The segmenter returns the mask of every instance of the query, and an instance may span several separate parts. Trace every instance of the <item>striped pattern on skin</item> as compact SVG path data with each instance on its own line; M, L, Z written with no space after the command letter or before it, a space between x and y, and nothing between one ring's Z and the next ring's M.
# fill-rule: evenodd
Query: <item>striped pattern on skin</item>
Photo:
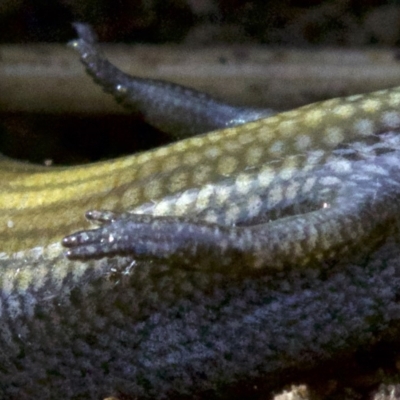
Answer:
M400 125L400 115L397 110L400 105L400 88L394 88L373 93L317 103L239 126L184 140L153 151L95 164L64 169L32 167L7 159L2 160L3 178L1 185L0 206L3 212L0 221L0 239L5 253L9 255L13 252L56 242L66 233L82 228L82 214L89 209L109 209L117 211L129 211L148 201L159 205L157 215L169 215L169 206L165 198L172 195L179 200L197 191L199 199L195 213L199 213L213 206L211 199L217 206L229 200L229 196L207 196L208 185L216 185L230 179L235 179L240 191L246 199L246 174L256 170L259 181L266 186L278 176L286 180L300 171L307 171L325 163L332 155L334 150L351 143L359 144L383 137L382 133L397 129Z
M360 255L369 253L392 233L398 223L400 184L399 150L394 151L392 146L388 154L368 157L364 160L345 162L338 168L338 159L330 160L324 167L292 176L289 183L285 181L273 182L267 190L256 181L245 194L245 201L241 197L244 193L236 187L227 188L226 203L211 202L204 219L186 217L195 214L186 209L184 217L157 216L134 214L115 214L92 212L88 215L91 220L103 224L101 228L91 231L84 231L67 237L63 243L72 249L66 254L71 258L87 260L106 256L129 255L137 259L167 263L176 269L180 266L217 271L229 271L235 274L242 270L265 268L269 270L310 266L319 266L322 261L345 261L354 249ZM269 208L281 210L280 218L271 221L268 215ZM208 215L219 216L220 224L205 222ZM196 196L193 196L192 208L197 210ZM288 212L301 211L294 215L284 216Z
M0 399L103 398L128 394L133 397L164 398L178 394L193 395L214 392L241 379L261 378L267 383L295 368L306 369L361 345L368 345L400 319L400 280L398 243L378 244L397 227L399 184L399 168L400 88L314 104L269 118L190 139L146 153L81 167L61 168L40 168L1 158L0 273ZM138 213L153 236L164 218L172 218L173 236L181 229L196 229L192 244L197 244L199 230L213 240L216 229L229 235L232 228L244 231L242 239L256 242L280 244L268 250L272 258L267 264L278 269L297 260L302 273L292 269L271 277L265 272L240 279L225 273L225 264L244 272L249 265L260 266L245 250L243 263L231 263L231 246L203 256L211 262L212 270L200 259L196 268L183 268L187 258L199 259L198 254L190 255L191 248L181 247L179 266L169 262L170 241L147 242L147 259L119 255L119 249L113 257L97 259L99 251L109 252L106 246L94 249L95 254L84 254L85 262L69 260L64 256L60 241L65 234L84 227L83 213L91 207ZM367 250L369 259L356 265L331 265L328 274L324 261ZM104 221L103 229L114 227L106 221L113 218L122 237L132 215L93 214L94 221ZM286 231L301 245L297 247L278 236ZM317 264L317 269L302 268L309 262ZM167 258L154 262L166 250Z
M2 212L0 220L0 234L3 239L2 251L8 253L56 242L66 233L82 227L82 214L89 209L131 210L145 202L162 202L165 197L179 193L183 196L187 190L204 188L209 184L216 184L228 178L241 178L245 172L258 168L265 182L272 181L277 173L289 177L297 171L306 170L322 164L329 158L334 150L353 142L362 142L375 137L378 133L397 129L400 125L400 88L375 92L364 96L354 96L317 103L271 117L198 137L187 139L159 149L140 154L80 167L60 168L30 167L16 161L5 159L1 161L2 174L0 204ZM198 212L207 207L207 195L203 190ZM162 215L169 213L164 201Z

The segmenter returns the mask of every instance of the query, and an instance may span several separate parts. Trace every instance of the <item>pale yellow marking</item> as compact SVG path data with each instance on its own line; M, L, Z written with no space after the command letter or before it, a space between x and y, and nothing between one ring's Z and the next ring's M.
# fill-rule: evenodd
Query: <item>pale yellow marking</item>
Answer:
M236 140L226 140L223 144L223 149L224 149L229 152L235 152L243 148L242 147Z
M280 140L275 140L277 141L273 142L268 150L270 154L276 157L276 156L280 156L284 151L285 149L284 142Z
M215 187L212 185L204 185L206 186L202 187L198 194L196 201L196 210L201 211L209 207L211 197L214 196L215 191Z
M310 127L314 127L321 123L322 119L326 117L326 113L324 110L318 109L314 109L314 110L307 112L304 116L304 121L306 125Z
M169 188L171 193L177 192L186 187L188 182L188 174L185 172L179 172L172 174L169 179Z
M296 149L299 151L303 151L307 149L311 146L312 142L312 140L310 136L306 134L300 134L296 136L295 143Z
M260 160L265 152L261 146L257 145L258 146L251 146L251 147L247 149L245 156L247 166L248 165L255 165L259 164Z
M189 141L190 145L194 147L200 147L204 145L205 141L203 137L192 137L194 138L190 138Z
M54 242L56 243L51 243L47 246L43 248L44 247L40 247L41 251L40 255L37 258L42 257L47 260L53 260L58 257L59 257L63 249L63 248L59 242Z
M290 110L284 113L284 118L287 120L293 120L299 117L301 117L303 111L298 109L292 109L294 110ZM276 118L275 122L279 121Z
M182 140L175 143L175 151L179 152L183 152L187 150L188 146L188 141L186 141Z
M165 146L163 147L161 147L154 152L154 157L157 158L165 157L170 151L169 147Z
M320 106L327 110L326 111L326 112L330 112L332 108L336 107L338 105L343 103L343 99L341 98L333 98L323 101L323 102L318 104L318 106Z
M298 122L293 119L286 119L286 118L280 122L278 126L279 133L280 137L284 137L291 136L296 132Z
M175 210L177 211L177 215L183 215L187 213L193 206L193 205L195 198L193 194L194 193L188 193L186 190L177 200L175 206Z
M192 152L188 152L183 155L183 160L186 165L196 165L200 163L202 159L202 155L200 152L196 152L190 151Z
M212 143L216 143L220 141L222 139L220 135L218 134L212 134L207 136L208 141ZM236 128L232 128L230 129L234 129Z
M149 176L153 174L158 171L160 167L159 166L158 161L153 160L146 163L141 166L137 173L137 178L144 178ZM162 162L164 161L159 161Z
M218 147L212 146L204 151L204 156L210 159L214 159L219 157L221 154L221 149Z
M232 194L232 189L234 189L230 186L218 186L215 190L215 197L218 204L224 204L229 198Z
M244 130L237 138L237 139L241 145L247 145L250 143L255 141L255 136L253 132L245 131Z
M246 194L250 191L254 180L254 177L253 177L248 174L240 173L237 177L235 181L236 190L241 194L245 195Z
M16 281L16 286L19 293L21 294L25 291L26 291L28 287L32 284L33 275L30 268L29 268L22 271L18 270L17 269L15 277Z
M227 129L223 132L221 134L222 139L224 140L231 137L235 139L241 134L241 130L236 128L229 128ZM258 121L253 121L255 122L249 122L248 129L249 132L254 130L255 126L258 129L259 124ZM219 132L221 131L216 131Z
M346 97L346 100L352 102L356 101L364 97L362 94L355 94L357 95L353 95Z
M280 177L283 179L288 179L293 176L293 172L297 169L299 160L297 156L289 156L285 158L283 163L281 167Z
M344 140L344 134L342 129L338 127L332 126L334 127L328 127L325 132L323 139L324 143L325 143L330 146L336 146Z
M332 110L333 112L334 113L343 118L349 118L355 113L356 109L353 105L346 104L342 104L340 105L339 105Z
M161 169L163 172L170 171L177 168L177 167L181 166L182 162L182 159L179 157L175 155L171 155L173 156L170 156L162 162L162 169Z
M191 177L193 185L197 186L201 186L204 183L210 180L210 176L213 172L213 167L210 165L204 164L197 166L195 172Z
M238 165L238 162L236 158L229 156L225 157L223 157L219 162L217 167L218 173L219 173L224 176L228 176L232 174L236 169Z
M116 209L117 205L119 204L120 200L119 196L111 194L108 195L108 196L101 200L101 208L111 210Z
M258 174L257 178L259 186L265 188L269 186L275 177L275 172L273 168L268 166L262 168Z
M170 199L166 198L165 198L155 205L153 213L153 215L158 216L168 215L171 211L171 203Z
M107 193L115 188L114 177L109 175L107 180L100 183L97 179L72 185L67 185L63 188L45 189L41 191L26 191L22 195L17 195L13 192L3 193L0 198L0 208L5 209L25 209L50 205L59 202L64 202L70 199L81 198L85 196L91 197L92 193Z
M268 149L268 146L269 148L271 142L275 137L272 130L261 129L256 136L255 140L258 145L263 146L263 147Z
M132 207L132 205L140 204L139 203L142 198L142 192L140 188L136 187L128 187L130 188L126 189L122 196L121 201L121 205L123 209L128 209ZM155 183L154 181L153 184Z
M156 179L156 180L151 181L143 188L144 196L148 199L156 199L162 196L163 191L163 187L160 183L160 181Z
M376 113L380 108L382 104L382 102L381 101L369 98L367 98L361 105L362 109L367 112L370 113Z
M398 91L393 91L389 93L387 97L387 101L390 106L394 108L396 108L400 106L400 92Z
M154 155L149 152L145 152L137 155L137 161L140 163L146 163L150 161L152 161L153 157L152 156Z

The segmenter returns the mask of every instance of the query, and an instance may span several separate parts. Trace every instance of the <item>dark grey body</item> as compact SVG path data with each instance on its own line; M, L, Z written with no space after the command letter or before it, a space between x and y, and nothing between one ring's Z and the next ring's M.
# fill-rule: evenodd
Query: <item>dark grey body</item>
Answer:
M342 352L350 354L361 345L367 345L400 318L400 253L396 244L386 244L364 264L340 266L319 271L313 270L283 274L281 278L259 277L240 279L213 274L198 273L139 264L130 270L130 260L119 258L106 263L97 282L89 268L81 278L81 282L91 282L86 287L83 283L65 295L47 299L46 291L53 292L56 285L50 279L40 293L30 289L23 293L1 298L2 326L0 333L3 349L0 355L0 393L2 399L100 399L113 395L129 394L134 398L165 398L188 395L192 398L218 396L234 384L260 378L271 388L285 381L285 374L292 370L304 370L336 357ZM16 304L23 306L21 315L15 316ZM120 272L109 273L112 265ZM111 274L104 280L104 273Z

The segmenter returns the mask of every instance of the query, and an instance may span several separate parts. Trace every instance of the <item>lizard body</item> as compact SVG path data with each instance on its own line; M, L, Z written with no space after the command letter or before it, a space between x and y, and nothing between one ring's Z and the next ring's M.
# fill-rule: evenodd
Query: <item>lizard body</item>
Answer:
M158 398L212 394L241 380L261 377L273 381L279 374L291 370L309 368L344 351L352 351L353 345L367 345L379 334L390 329L400 318L400 268L397 238L400 185L399 143L400 115L400 87L367 94L331 100L178 142L149 152L86 166L47 169L1 158L0 239L2 245L0 261L0 341L0 397L5 399L102 398L117 394ZM102 225L99 230L80 232L63 240L70 249L66 258L60 242L63 236L83 227L82 214L89 209L112 209L123 214L92 211L88 217Z

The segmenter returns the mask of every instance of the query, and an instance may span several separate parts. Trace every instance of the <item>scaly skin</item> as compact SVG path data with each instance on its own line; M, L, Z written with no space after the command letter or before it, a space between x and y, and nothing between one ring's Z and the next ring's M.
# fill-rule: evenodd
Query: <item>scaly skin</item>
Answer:
M397 243L400 184L399 142L400 117L400 88L313 104L268 118L189 139L149 152L90 165L67 168L41 168L6 159L0 160L2 173L0 199L0 239L2 253L0 259L0 367L0 399L103 398L118 394L158 398L212 394L239 381L261 377L272 386L278 375L309 368L361 346L367 346L398 323L400 316L400 254ZM63 243L71 248L65 257L61 244L62 237L86 226L81 215L89 209L110 209L124 214L92 211L88 216L103 227L70 236Z
M129 109L140 113L150 124L167 133L177 138L186 138L201 133L209 132L213 130L237 125L274 114L271 109L262 109L238 107L224 103L204 93L166 81L129 76L110 63L103 55L97 43L97 37L89 25L75 22L74 26L81 39L71 42L70 46L79 50L82 62L86 65L87 71L93 78L107 92L111 93L117 101Z

